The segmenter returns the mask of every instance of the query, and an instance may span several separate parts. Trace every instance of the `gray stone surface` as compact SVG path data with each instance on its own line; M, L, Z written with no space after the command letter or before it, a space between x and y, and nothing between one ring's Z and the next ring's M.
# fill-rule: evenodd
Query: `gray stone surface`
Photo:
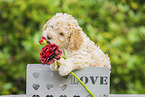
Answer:
M110 94L109 97L145 97L145 94ZM0 96L1 97L26 97L26 95L24 94L22 95L6 95ZM69 95L68 97L70 97Z
M145 94L110 94L109 97L145 97Z
M26 97L26 95L24 94L20 95L1 95L0 97Z

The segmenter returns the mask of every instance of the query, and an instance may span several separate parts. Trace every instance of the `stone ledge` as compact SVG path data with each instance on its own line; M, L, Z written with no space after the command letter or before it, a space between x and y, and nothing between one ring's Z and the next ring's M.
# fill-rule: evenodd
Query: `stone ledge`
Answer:
M145 97L145 94L110 94L109 97Z
M109 97L145 97L145 94L110 94ZM24 94L20 95L4 95L0 96L1 97L26 97L26 95Z
M24 94L20 95L1 95L0 97L26 97L26 95Z

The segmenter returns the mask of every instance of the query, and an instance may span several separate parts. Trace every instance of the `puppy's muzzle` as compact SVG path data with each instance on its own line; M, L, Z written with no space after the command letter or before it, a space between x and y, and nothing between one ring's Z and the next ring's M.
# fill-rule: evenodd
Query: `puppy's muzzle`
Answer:
M48 35L47 34L47 39L50 40L52 39L52 36Z
M47 36L47 42L48 44L52 42L49 41L52 39L52 36L48 35Z

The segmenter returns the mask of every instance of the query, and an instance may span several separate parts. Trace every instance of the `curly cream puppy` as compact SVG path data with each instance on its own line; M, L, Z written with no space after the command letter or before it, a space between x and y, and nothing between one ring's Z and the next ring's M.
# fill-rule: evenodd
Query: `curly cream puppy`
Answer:
M65 13L64 14L60 13L57 13L57 14L45 24L43 28L43 36L49 41L59 46L60 48L61 49L65 51L67 58L65 61L62 57L59 61L61 64L61 66L57 69L57 64L55 63L52 64L51 67L53 70L58 70L60 75L63 76L68 75L72 70L79 69L86 67L107 67L111 68L111 67L108 55L103 53L103 52L100 48L96 46L94 42L90 40L82 30L82 28L78 25L77 20L75 20L72 16Z

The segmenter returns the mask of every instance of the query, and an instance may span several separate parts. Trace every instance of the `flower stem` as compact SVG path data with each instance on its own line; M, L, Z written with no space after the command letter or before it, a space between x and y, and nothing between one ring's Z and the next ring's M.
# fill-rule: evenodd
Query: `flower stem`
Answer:
M75 77L79 82L86 90L92 97L96 97L95 96L86 86L75 74L71 71L70 74L71 75ZM65 59L63 60L67 59L66 55L64 50L63 49L64 55L65 56L61 58ZM56 61L58 66L62 65L56 60L54 61Z
M86 86L75 74L71 71L70 74L71 75L75 77L79 82L86 90L92 97L96 97L95 96Z

